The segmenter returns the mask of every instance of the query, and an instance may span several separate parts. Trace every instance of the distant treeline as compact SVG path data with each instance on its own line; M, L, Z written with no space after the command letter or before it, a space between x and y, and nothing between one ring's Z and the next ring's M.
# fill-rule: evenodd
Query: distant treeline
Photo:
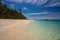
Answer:
M10 9L4 4L2 4L1 0L0 1L0 19L27 19L22 13L20 10L18 13L18 11L11 9Z

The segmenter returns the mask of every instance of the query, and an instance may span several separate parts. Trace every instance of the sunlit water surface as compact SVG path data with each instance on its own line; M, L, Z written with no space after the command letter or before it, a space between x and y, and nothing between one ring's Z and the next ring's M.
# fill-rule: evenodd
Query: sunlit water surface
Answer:
M29 32L31 32L27 34L31 34L30 35L32 39L33 40L60 40L60 21L35 21L32 23L28 24L28 28L29 26L31 28Z

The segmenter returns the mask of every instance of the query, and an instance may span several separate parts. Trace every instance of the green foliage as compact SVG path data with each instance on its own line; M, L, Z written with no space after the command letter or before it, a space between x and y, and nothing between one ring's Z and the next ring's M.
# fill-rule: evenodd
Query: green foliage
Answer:
M3 5L1 2L1 0L0 1L0 19L28 19L23 15L22 14L22 13L15 10L10 9L5 6L7 5ZM19 10L21 10L20 8Z

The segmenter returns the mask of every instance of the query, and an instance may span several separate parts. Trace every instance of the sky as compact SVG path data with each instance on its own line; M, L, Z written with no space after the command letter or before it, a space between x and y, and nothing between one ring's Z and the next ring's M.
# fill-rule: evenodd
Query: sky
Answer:
M41 20L45 19L52 20L60 20L60 0L2 0L3 3L7 5L7 7L12 9L17 10L21 9L22 10L22 14L28 18L28 19L37 20Z

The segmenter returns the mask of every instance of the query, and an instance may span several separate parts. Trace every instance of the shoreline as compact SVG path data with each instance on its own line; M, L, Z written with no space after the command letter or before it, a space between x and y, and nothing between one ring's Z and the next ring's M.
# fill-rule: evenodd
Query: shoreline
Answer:
M30 29L27 25L32 22L34 21L32 20L13 20L9 19L11 20L7 19L0 19L0 40L23 40L26 39L28 30ZM29 35L28 37L30 38ZM24 38L25 39L23 39L23 38ZM28 39L28 38L27 37L27 39Z
M0 31L5 30L7 30L13 28L13 29L17 27L19 28L17 29L22 28L20 29L24 28L28 28L27 25L35 21L33 20L13 20L9 19L11 20L7 19L0 19Z

